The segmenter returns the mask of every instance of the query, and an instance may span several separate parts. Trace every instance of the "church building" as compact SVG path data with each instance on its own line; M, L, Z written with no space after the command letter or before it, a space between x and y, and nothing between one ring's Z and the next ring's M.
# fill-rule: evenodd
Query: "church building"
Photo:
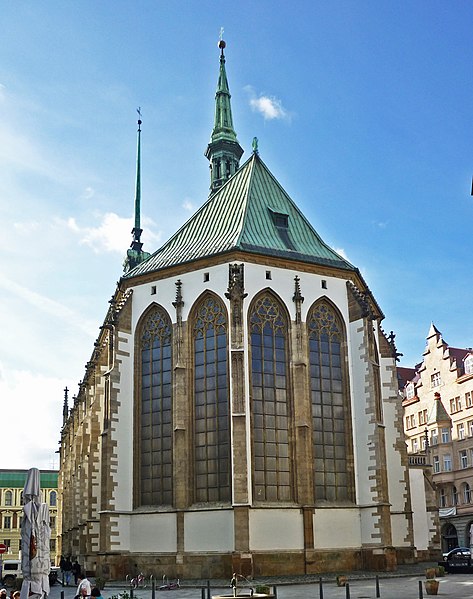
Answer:
M323 241L262 160L255 139L250 157L240 164L243 153L233 126L224 50L226 42L220 41L220 67L215 103L215 123L205 155L210 163L210 195L194 215L159 249L152 254L142 251L140 220L140 124L138 130L138 161L133 240L125 261L125 271L118 284L72 406L65 395L59 488L62 495L61 553L77 556L84 567L105 578L116 579L135 572L181 578L231 578L233 572L248 576L314 573L358 569L395 570L397 565L434 555L435 514L425 511L422 547L418 545L413 521L409 467L398 388L394 334L387 336L381 326L384 315L359 271Z

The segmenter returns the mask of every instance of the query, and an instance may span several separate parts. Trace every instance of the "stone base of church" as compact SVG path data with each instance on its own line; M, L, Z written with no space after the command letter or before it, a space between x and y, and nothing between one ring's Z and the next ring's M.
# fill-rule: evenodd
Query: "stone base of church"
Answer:
M419 562L423 558L415 553L414 548L401 548L387 547L338 550L313 550L289 552L280 551L224 554L214 553L190 554L118 554L112 553L100 554L86 559L87 569L97 576L110 580L124 580L126 576L142 572L147 575L153 573L158 585L165 574L168 578L193 579L231 579L233 571L248 577L275 576L348 572L356 570L387 571L395 571L398 564Z

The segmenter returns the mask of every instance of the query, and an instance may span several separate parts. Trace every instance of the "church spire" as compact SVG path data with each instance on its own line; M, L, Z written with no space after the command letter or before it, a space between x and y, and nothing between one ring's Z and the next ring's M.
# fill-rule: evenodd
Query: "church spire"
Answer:
M142 230L140 226L141 194L141 126L142 122L141 117L141 111L139 107L137 110L139 116L138 120L137 141L137 158L136 177L135 200L135 204L134 227L131 232L133 237L131 245L124 262L124 272L127 272L146 259L151 255L147 252L142 251L142 247L141 236Z
M229 89L226 72L224 51L226 44L224 40L220 39L218 45L220 49L220 71L215 99L216 103L215 110L215 120L210 142L207 147L205 155L210 162L211 183L210 188L212 194L223 185L227 179L235 173L239 166L239 161L244 151L238 142L233 126Z

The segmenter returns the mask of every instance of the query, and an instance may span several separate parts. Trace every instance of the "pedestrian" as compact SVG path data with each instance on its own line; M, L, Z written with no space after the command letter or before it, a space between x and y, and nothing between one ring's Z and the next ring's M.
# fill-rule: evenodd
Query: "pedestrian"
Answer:
M72 572L72 563L70 557L71 556L67 556L63 564L63 569L66 586L69 586L71 580Z
M7 599L7 590L4 588L0 590L0 599Z
M93 587L91 593L91 597L95 598L96 599L103 599L103 598L101 594L101 591L97 586Z
M83 597L90 596L91 594L91 585L85 574L86 573L80 572L78 576L79 583L77 589L76 596Z
M77 560L76 558L72 564L72 573L74 577L74 584L77 585L78 583L78 577L81 570L80 566Z

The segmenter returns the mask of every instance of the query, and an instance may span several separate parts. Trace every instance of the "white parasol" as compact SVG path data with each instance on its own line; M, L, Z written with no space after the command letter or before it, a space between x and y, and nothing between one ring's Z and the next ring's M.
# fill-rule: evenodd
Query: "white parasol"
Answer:
M36 468L31 468L28 473L23 493L24 505L23 509L24 515L21 528L22 556L22 567L23 581L20 599L41 599L49 594L50 590L49 580L50 564L50 541L49 508L47 504L40 502L40 471Z

